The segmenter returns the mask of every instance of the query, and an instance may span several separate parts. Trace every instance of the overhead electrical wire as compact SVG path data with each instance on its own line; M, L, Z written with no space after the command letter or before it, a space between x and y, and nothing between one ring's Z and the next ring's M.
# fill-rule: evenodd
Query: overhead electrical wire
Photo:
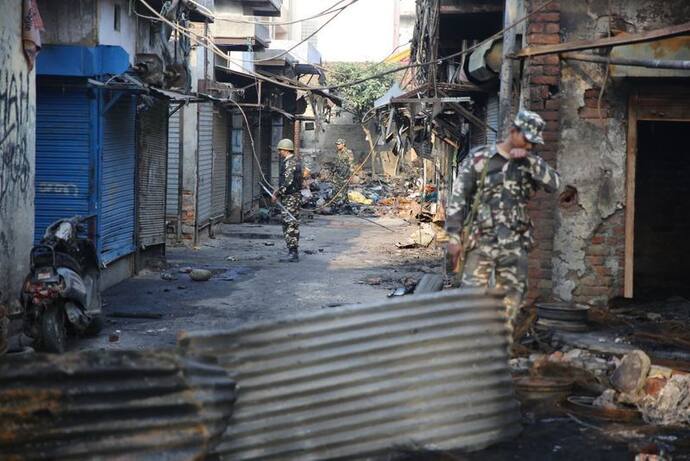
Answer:
M252 60L253 63L257 63L269 61L286 55L301 45L309 40L313 37L323 29L331 22L335 19L347 8L352 5L356 3L361 0L351 0L349 3L338 9L336 13L310 34L294 45L288 49L276 55L269 58L256 60Z
M144 0L138 0L161 20L177 30L183 35L196 42L198 45L206 47L222 58L235 63L237 65L250 75L277 85L297 90L308 91L318 90L319 91L325 91L337 89L366 82L367 81L404 70L417 68L427 66L445 61L471 52L491 41L500 37L506 32L514 28L542 10L547 6L556 0L547 0L538 7L509 26L502 29L488 38L466 49L426 62L409 64L373 74L369 76L335 85L327 85L315 87L299 84L287 84L270 78L247 69L240 63L232 59L229 55L221 50L214 44L210 43L209 39L194 33L190 30L175 24L164 17Z
M422 67L441 62L470 53L481 46L500 37L506 32L517 26L556 0L547 0L541 5L509 26L499 31L483 41L468 48L434 60L421 63L415 63L376 73L366 77L334 85L328 85L316 87L300 84L291 85L254 72L247 69L242 65L238 64L245 71L256 78L284 87L305 91L311 91L315 90L324 91L336 89L361 83L404 70ZM163 16L144 0L138 0L162 21L199 45L205 47L220 57L229 61L234 62L230 56L221 50L206 37L195 33L189 29L178 25ZM270 188L275 189L265 176L260 161L256 152L255 145L251 130L248 130L254 159L259 169L262 179ZM245 112L236 101L228 100L238 107L249 129L249 122ZM334 16L341 13L344 9L359 0L353 0L339 10L335 9L330 12L339 11ZM357 173L363 166L364 162L357 169ZM367 159L373 152L369 152ZM352 180L352 175L348 180Z
M256 21L225 17L216 15L212 13L208 15L216 21L223 21L244 24L263 25L267 26L278 25L291 25L326 16L336 11L339 4L340 5L348 0L339 0L328 8L311 16L299 19L286 21ZM187 1L210 12L208 9L194 0L187 0Z

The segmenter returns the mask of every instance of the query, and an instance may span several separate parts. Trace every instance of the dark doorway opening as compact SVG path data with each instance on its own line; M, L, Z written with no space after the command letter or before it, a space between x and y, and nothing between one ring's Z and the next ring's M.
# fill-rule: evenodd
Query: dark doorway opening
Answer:
M690 122L639 122L637 161L635 188L634 292L636 298L663 299L673 296L690 297L690 201L690 148L686 140L690 134Z

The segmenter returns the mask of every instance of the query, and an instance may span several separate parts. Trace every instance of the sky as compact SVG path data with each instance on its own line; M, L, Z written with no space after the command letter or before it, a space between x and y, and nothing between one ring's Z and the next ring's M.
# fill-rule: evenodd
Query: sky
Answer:
M318 40L318 48L325 62L336 62L340 61L357 62L369 61L377 62L388 56L396 46L395 32L395 4L397 0L361 0L349 7L317 34ZM299 19L318 13L336 3L336 0L293 0L295 11L294 18Z

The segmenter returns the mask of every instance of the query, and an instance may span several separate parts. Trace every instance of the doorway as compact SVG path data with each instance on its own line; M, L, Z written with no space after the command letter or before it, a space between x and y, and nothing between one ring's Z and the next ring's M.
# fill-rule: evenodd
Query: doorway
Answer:
M635 188L634 251L634 288L635 298L650 299L665 299L675 295L690 298L690 208L687 201L690 191L690 148L685 140L690 132L690 121L638 121Z

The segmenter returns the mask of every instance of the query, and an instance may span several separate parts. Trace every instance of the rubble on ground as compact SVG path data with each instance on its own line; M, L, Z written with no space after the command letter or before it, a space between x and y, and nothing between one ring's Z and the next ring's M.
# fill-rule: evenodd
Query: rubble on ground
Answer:
M589 401L588 417L614 420L621 415L637 414L637 422L661 426L690 426L690 343L687 331L688 312L673 307L666 312L662 309L648 310L627 306L606 311L592 310L586 323L587 331L574 331L568 327L567 322L540 323L537 315L531 316L529 325L516 325L516 331L522 331L513 349L517 355L510 362L514 377L527 376L534 382L572 379L575 385L567 402ZM673 304L687 308L688 304L676 300ZM569 403L563 407L567 411L573 405ZM571 318L565 311L562 318ZM548 392L544 391L544 399L548 398Z
M438 191L436 185L429 183L425 184L417 169L410 168L397 176L377 175L361 172L353 176L349 186L348 203L344 202L342 195L336 197L338 192L334 187L330 170L326 167L317 172L308 172L304 182L305 188L302 192L303 206L324 214L343 213L370 216L396 216L405 219L412 219L428 222L441 222L446 218L438 204Z

